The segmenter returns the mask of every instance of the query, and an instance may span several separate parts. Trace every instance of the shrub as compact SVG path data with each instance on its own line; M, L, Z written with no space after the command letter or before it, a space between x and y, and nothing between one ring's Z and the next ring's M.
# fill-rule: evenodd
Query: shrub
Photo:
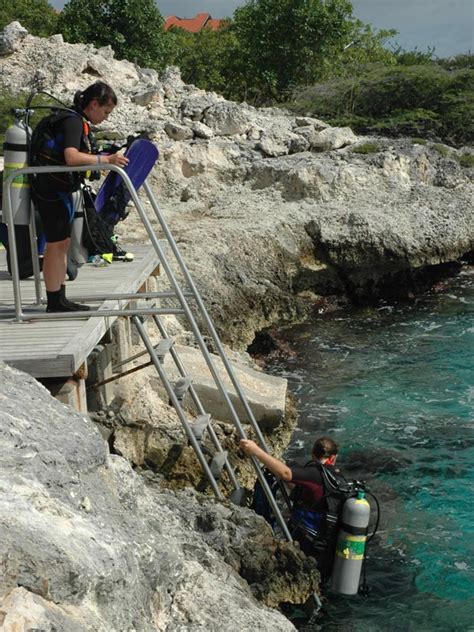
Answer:
M432 144L432 149L444 157L447 157L449 154L449 148L444 145L440 144L434 144L433 146Z
M474 167L474 154L470 154L466 153L460 156L456 156L456 159L462 167L470 168Z
M466 66L450 71L435 63L426 63L415 66L386 66L374 64L360 68L357 75L296 89L287 107L298 113L307 113L323 119L333 125L349 125L358 133L376 133L397 137L402 136L421 137L443 142L456 146L468 144L474 142L474 70Z
M380 148L378 144L373 142L367 142L356 146L352 148L352 152L354 153L361 154L370 154L378 152Z

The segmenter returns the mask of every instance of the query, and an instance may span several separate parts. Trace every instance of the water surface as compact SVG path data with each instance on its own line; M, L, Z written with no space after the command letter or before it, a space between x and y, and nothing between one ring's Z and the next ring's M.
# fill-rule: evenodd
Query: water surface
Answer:
M436 291L405 305L381 305L376 308L347 310L336 315L315 317L312 321L283 331L283 335L292 345L295 355L271 366L274 373L287 377L297 400L300 422L285 458L304 461L310 452L314 438L323 434L331 434L341 446L340 465L348 476L365 479L379 498L383 508L380 532L368 550L367 578L372 590L370 597L346 598L328 595L323 614L305 628L309 630L368 632L373 630L430 632L434 630L474 631L474 311L474 270L468 267Z

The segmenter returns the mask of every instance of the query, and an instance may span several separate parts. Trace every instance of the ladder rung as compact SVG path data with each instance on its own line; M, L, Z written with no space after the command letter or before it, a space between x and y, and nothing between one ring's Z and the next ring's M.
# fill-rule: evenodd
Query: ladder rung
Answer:
M247 498L246 490L242 487L236 487L229 496L229 500L234 504L238 506L246 506L246 502Z
M228 453L224 450L215 454L210 465L211 472L216 480L218 480L225 464L227 460Z
M209 425L211 418L210 414L202 414L197 417L194 423L190 424L190 426L195 437L200 442L204 433Z
M189 377L181 377L175 384L173 388L175 394L178 400L182 402L192 383L192 379Z
M155 352L161 364L163 364L166 353L168 353L174 344L174 340L167 338L161 340L155 348Z

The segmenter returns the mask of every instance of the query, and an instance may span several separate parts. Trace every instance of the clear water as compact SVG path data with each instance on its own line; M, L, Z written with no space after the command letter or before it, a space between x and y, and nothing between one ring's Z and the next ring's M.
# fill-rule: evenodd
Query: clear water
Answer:
M430 632L434 630L474 632L474 269L468 268L438 290L408 305L387 305L322 317L281 332L296 353L272 366L273 372L287 377L297 400L300 422L285 458L305 461L315 437L325 434L332 435L341 446L339 464L348 477L365 479L382 504L382 518L379 533L368 548L367 579L372 589L370 597L342 597L329 593L322 612L313 622L299 625L306 630L369 632L373 630Z

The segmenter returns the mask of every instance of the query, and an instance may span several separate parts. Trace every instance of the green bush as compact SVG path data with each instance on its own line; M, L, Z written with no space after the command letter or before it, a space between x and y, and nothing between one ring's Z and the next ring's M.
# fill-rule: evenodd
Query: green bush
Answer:
M469 154L465 153L460 156L456 156L456 158L459 163L462 167L470 168L474 167L474 154Z
M446 157L449 155L449 148L444 145L440 144L434 144L433 146L432 144L432 149L441 155L441 156Z
M298 113L307 113L325 120L334 125L349 125L357 133L376 133L395 137L402 136L420 137L443 142L456 146L474 143L474 70L464 67L458 70L449 71L436 63L425 63L417 66L387 66L375 64L359 68L359 75L330 81L297 89L287 107Z
M361 154L368 154L377 153L380 149L379 145L377 143L371 142L367 142L356 146L352 148L352 152L354 153Z
M19 21L31 34L43 37L49 36L57 32L58 14L47 0L0 0L0 29L2 29L7 25L13 21Z
M58 18L58 26L66 41L73 43L91 43L98 47L111 45L118 59L127 59L142 66L164 70L168 51L166 34L163 29L163 18L154 0L69 0Z

